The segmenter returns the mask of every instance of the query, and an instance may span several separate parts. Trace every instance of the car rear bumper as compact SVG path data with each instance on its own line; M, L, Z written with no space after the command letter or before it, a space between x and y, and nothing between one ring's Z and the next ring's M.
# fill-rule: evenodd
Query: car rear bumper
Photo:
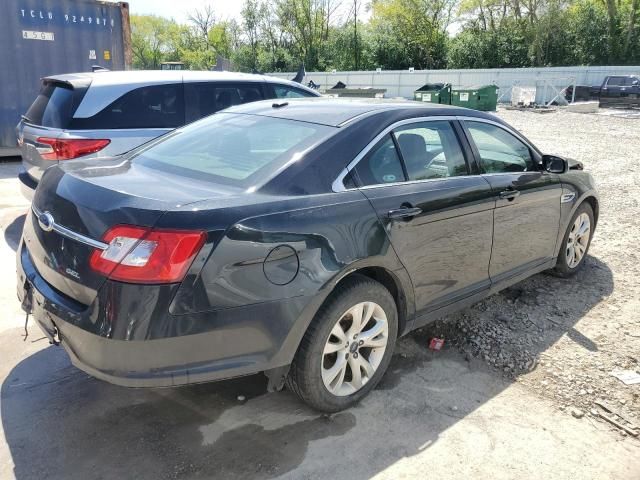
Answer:
M50 286L33 267L23 243L18 253L18 296L25 306L25 295L31 295L30 304L33 318L49 339L54 343L60 342L76 367L95 377L114 384L131 387L167 387L219 380L256 373L287 365L293 356L298 343L290 341L292 331L297 330L296 321L309 299L304 297L227 309L223 311L198 314L209 322L209 329L200 333L139 340L117 339L111 338L117 321L133 322L130 318L114 319L113 331L92 332L87 327L96 316L95 305L88 307L78 304ZM195 318L180 320L164 314L156 318L148 318L149 322L185 322L189 324L200 321ZM151 307L148 312L157 315ZM30 291L25 290L25 284L29 286Z
M600 97L599 102L600 107L623 107L627 108L632 107L640 107L640 96L630 96L626 97Z
M18 179L20 183L20 187L22 195L29 200L32 201L38 184L24 169L18 173Z

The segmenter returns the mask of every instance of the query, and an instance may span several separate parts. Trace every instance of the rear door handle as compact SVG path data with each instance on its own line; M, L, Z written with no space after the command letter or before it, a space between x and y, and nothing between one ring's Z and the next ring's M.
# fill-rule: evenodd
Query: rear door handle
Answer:
M511 201L520 195L520 191L513 189L506 189L508 190L500 191L499 195L501 199L506 199Z
M403 219L410 218L422 213L422 209L418 207L402 207L402 208L390 210L387 215L389 219Z

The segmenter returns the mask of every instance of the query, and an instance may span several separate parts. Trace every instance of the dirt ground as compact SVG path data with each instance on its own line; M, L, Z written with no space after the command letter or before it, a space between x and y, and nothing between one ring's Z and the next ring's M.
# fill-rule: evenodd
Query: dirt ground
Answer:
M637 165L640 149L640 119L558 112L545 114L500 110L497 114L515 126L543 150L580 159L596 179L601 196L600 218L585 270L569 281L541 274L400 340L392 363L380 386L357 407L331 417L313 412L288 392L267 394L262 376L184 388L141 390L116 387L91 378L71 366L63 350L47 345L33 324L26 342L21 336L24 318L15 299L14 256L27 204L17 192L16 164L0 164L0 301L4 309L0 319L0 416L0 478L294 478L374 478L583 479L640 479L640 441L600 418L602 412L623 425L640 425L640 384L626 385L609 374L616 369L640 369L640 277L637 246L640 229L640 174ZM426 346L433 335L445 336L445 350L431 353ZM596 401L619 415L604 411Z

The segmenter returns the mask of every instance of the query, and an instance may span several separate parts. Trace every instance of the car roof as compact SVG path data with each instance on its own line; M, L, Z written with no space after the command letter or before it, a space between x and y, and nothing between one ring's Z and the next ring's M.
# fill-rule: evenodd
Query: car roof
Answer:
M294 98L266 100L235 106L224 111L229 112L267 116L278 118L316 123L336 127L340 127L352 123L358 119L377 114L392 113L400 115L406 114L406 118L424 116L471 116L490 119L495 118L485 113L460 107L396 99L381 99L339 98L322 97L318 98Z
M177 83L204 82L257 82L284 85L294 87L308 92L312 95L319 95L316 91L296 82L271 76L233 72L177 70L132 70L128 71L101 71L64 74L45 77L43 80L65 83L77 88L90 88L73 115L75 118L85 118L93 115L124 94L136 88L145 86Z
M90 81L92 85L144 84L189 82L194 81L228 81L269 82L281 83L306 88L299 83L276 77L259 74L251 74L238 72L216 71L172 70L129 70L125 71L104 71L72 73L48 76L43 79L62 82L74 85L79 82Z

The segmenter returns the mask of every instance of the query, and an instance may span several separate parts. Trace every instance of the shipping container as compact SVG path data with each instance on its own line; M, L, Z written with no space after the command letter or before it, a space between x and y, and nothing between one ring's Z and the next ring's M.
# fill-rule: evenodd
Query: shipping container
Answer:
M17 123L38 95L42 77L58 74L91 71L95 65L112 70L122 70L130 67L131 59L129 8L127 3L89 0L2 0L0 16L0 155L18 155L15 128Z

